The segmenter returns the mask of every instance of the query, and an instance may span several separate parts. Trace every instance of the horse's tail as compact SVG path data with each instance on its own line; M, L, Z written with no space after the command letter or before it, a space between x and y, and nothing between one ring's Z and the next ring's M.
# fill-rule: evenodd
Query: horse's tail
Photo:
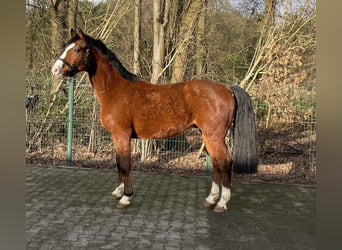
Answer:
M236 108L234 121L233 128L234 126L233 139L233 168L234 172L239 173L256 173L259 161L258 148L258 142L256 124L251 99L247 92L244 89L237 85L230 86L230 88L234 94L236 102Z

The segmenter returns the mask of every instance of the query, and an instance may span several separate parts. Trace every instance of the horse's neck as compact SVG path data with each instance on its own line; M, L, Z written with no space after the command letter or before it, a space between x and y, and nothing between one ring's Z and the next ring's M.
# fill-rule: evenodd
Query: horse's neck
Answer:
M93 86L94 91L100 104L100 105L104 102L109 98L111 98L113 93L117 92L116 90L126 82L121 76L118 72L100 53L96 53L97 63L97 67L94 74L89 74L90 80Z

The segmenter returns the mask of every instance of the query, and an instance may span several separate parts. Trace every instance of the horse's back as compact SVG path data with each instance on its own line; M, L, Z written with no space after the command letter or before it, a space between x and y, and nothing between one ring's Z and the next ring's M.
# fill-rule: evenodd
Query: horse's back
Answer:
M193 80L184 83L184 95L187 101L187 103L191 103L193 109L216 109L222 109L223 113L224 111L229 112L230 110L234 110L235 106L235 100L231 91L228 86L218 83L210 81L204 80Z

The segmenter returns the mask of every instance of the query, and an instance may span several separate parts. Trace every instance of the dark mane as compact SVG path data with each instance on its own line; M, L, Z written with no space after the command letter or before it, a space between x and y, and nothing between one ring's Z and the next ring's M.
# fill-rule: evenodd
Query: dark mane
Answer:
M107 48L105 44L100 40L95 39L85 34L86 40L88 42L99 50L110 63L119 73L123 78L129 81L141 81L141 79L136 75L128 71L122 64L116 56L111 50ZM77 35L68 42L71 43L80 38Z

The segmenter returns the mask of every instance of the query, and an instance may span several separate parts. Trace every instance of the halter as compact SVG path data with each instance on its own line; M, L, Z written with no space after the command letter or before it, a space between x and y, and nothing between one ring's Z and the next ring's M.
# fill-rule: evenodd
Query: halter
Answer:
M72 71L78 68L79 66L86 65L88 66L89 65L89 61L88 58L90 54L90 47L91 46L87 45L86 50L86 56L84 60L85 61L82 61L78 63L74 64L70 64L69 62L62 58L58 58L57 60L61 60L64 64L68 66L70 71Z

